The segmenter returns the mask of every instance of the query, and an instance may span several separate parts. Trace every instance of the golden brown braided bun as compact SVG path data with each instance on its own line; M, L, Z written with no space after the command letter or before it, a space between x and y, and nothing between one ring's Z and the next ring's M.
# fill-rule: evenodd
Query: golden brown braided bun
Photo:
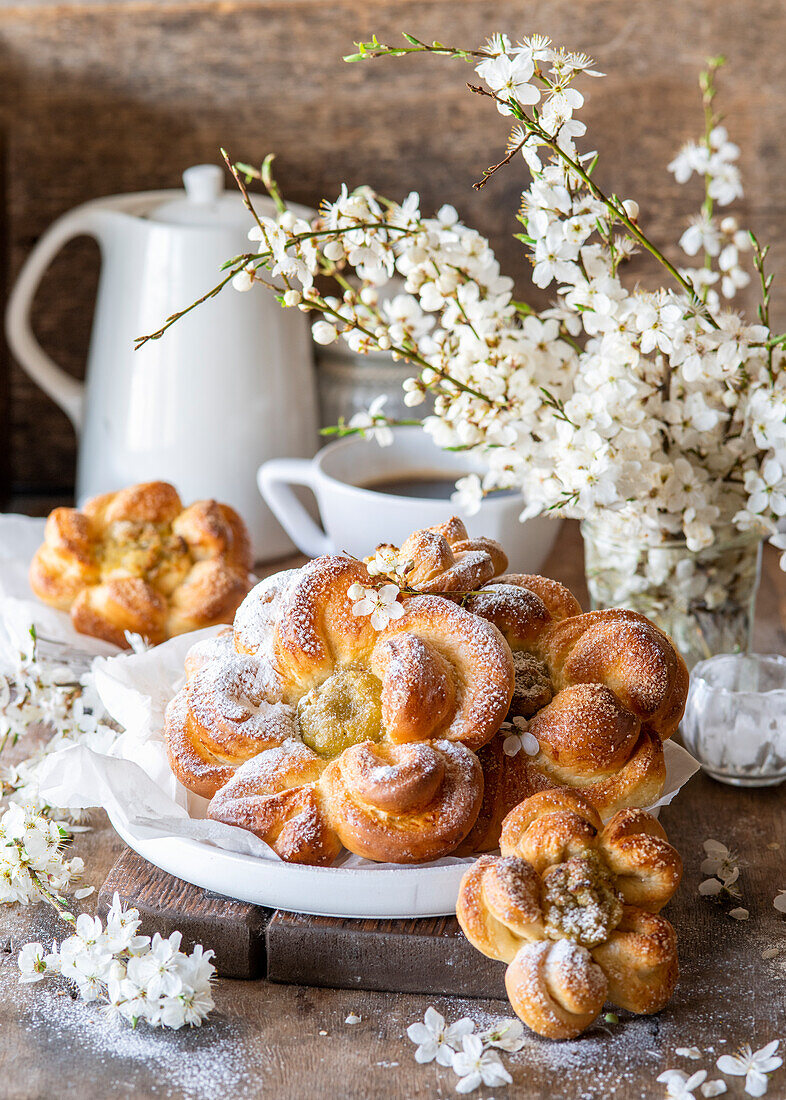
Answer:
M379 548L394 552L402 566L406 566L403 575L406 584L420 593L459 597L478 588L504 570L509 562L499 542L485 538L470 538L462 521L456 516L445 523L416 531L406 539L399 549L389 544Z
M511 1004L519 1017L537 1033L555 1039L575 1037L596 1019L606 999L634 1013L655 1013L666 1005L677 980L676 938L671 924L656 914L677 889L682 863L655 819L641 810L623 810L604 828L593 806L574 791L554 789L528 799L506 818L502 832L502 856L482 856L462 878L456 914L468 940L484 954L507 963L506 987Z
M399 746L366 742L350 747L330 762L294 739L248 760L214 796L207 811L210 818L253 831L287 861L321 865L332 864L342 847L371 860L401 863L417 863L435 859L452 850L472 825L482 798L482 775L476 756L462 745L444 741L422 742Z
M687 668L668 637L644 617L620 608L581 614L577 601L563 585L538 576L506 574L471 595L463 606L496 625L511 646L517 676L508 724L481 755L486 781L486 794L476 827L467 843L476 843L476 850L492 850L498 842L498 823L517 801L552 785L570 785L590 799L605 819L623 807L650 805L660 796L666 778L662 742L676 730L685 706L688 682ZM525 734L520 750L513 734Z
M153 645L171 636L230 620L251 585L252 556L248 532L234 509L211 500L199 501L185 510L175 489L165 482L151 482L95 497L80 510L58 507L47 518L44 543L35 554L30 569L30 583L37 596L50 605L69 611L76 630L127 647L126 631L140 634Z
M194 647L186 659L187 684L167 709L166 740L172 769L187 788L211 799L210 817L252 830L288 860L329 864L342 846L373 860L411 863L437 858L455 849L474 825L482 799L483 775L474 751L493 737L508 710L514 682L511 653L497 628L449 601L428 595L405 599L400 616L376 631L368 615L353 614L352 585L374 586L364 564L346 557L323 557L290 574L268 579L251 592L237 613L233 632Z

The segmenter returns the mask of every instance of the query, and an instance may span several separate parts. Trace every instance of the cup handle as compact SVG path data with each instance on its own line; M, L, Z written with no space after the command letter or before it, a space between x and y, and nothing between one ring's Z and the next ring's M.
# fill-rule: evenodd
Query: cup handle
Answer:
M292 485L307 486L315 496L315 469L311 460L304 459L282 458L269 460L261 465L257 473L257 481L260 493L287 534L302 552L312 558L334 553L335 549L330 539L312 518L293 492Z

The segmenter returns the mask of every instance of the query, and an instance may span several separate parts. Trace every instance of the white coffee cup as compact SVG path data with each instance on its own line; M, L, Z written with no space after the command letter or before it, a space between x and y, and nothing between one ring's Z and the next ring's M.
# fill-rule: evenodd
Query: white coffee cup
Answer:
M379 543L389 542L398 545L414 530L444 522L461 511L450 500L398 495L374 490L374 482L411 478L456 479L464 474L479 471L477 457L441 450L423 430L417 427L393 428L394 442L386 448L360 436L351 436L328 444L311 460L282 458L266 461L258 470L259 491L289 536L304 554L312 557L345 551L359 558L370 554ZM537 572L550 552L560 521L540 516L523 523L518 519L524 505L520 493L485 497L477 514L463 518L470 535L491 537L502 544L510 558L510 571ZM293 486L306 486L315 494L324 531L315 522L294 491Z

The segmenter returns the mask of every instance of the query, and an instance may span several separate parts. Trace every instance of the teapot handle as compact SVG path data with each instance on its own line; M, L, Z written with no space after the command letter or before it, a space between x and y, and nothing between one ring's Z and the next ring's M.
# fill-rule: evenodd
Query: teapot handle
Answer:
M105 224L105 216L93 208L93 204L86 204L58 218L39 239L22 267L8 302L5 317L5 332L11 349L20 366L67 415L78 434L83 423L84 384L71 376L53 361L41 347L34 335L30 321L30 311L37 288L52 259L69 240L80 235L92 235L101 240L101 230Z

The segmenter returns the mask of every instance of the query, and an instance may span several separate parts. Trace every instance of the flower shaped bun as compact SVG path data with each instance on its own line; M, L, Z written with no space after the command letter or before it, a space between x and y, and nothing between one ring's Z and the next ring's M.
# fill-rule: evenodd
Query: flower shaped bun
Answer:
M469 941L485 955L508 963L505 986L516 1014L535 1031L550 1038L573 1038L593 1022L607 999L635 1013L659 1012L672 994L677 976L676 938L672 926L657 914L677 889L683 864L658 822L643 810L623 809L604 827L592 804L570 789L552 789L531 797L509 814L502 827L501 856L482 856L463 877L457 905L457 917Z

